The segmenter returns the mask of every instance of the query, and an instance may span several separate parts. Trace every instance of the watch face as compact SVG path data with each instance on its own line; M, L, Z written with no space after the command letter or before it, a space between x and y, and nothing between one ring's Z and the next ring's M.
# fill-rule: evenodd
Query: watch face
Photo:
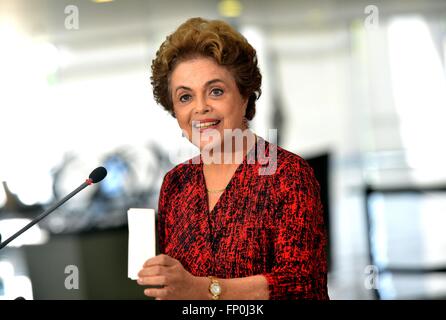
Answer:
M221 288L219 284L217 283L212 283L210 287L210 290L213 295L219 295L221 292Z

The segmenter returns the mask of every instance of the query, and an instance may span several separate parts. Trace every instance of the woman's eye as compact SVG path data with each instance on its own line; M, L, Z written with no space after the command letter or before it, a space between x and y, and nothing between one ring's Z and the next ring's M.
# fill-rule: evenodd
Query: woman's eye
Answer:
M179 99L181 103L182 101L183 103L189 101L191 97L189 94L186 94L181 96L180 97Z
M215 88L211 90L211 94L215 96L221 96L223 94L223 90L218 88Z

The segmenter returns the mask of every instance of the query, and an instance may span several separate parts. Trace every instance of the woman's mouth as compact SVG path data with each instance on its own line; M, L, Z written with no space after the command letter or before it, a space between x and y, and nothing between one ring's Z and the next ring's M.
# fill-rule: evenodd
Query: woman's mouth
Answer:
M200 132L201 132L207 129L215 129L221 121L222 120L216 120L212 121L206 121L198 122L198 121L193 123L193 127L196 129L200 130Z

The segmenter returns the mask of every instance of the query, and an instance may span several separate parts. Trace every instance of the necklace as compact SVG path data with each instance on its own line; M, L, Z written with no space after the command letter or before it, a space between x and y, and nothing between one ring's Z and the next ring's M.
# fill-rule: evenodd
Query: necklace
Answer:
M210 190L206 188L207 192L210 193L217 193L222 192L226 190L226 188L214 190Z

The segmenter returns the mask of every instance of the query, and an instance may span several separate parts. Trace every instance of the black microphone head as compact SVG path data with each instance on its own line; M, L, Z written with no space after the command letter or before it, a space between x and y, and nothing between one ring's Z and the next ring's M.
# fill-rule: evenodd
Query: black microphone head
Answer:
M101 181L105 178L107 174L107 170L103 167L98 167L91 172L89 176L89 179L91 179L92 183L96 183Z

